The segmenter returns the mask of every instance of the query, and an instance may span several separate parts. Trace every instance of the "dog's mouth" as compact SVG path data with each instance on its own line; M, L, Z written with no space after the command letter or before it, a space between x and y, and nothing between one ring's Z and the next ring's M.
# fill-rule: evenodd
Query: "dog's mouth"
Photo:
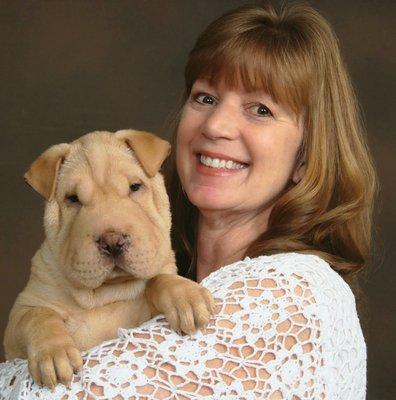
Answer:
M113 270L108 277L104 282L106 284L112 284L121 283L133 280L136 278L121 268L117 266L115 266Z

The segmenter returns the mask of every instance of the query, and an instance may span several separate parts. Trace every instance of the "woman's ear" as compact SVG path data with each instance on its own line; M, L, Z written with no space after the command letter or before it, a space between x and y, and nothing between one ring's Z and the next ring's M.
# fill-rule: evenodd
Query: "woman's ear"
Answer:
M296 184L298 184L300 182L304 175L306 170L306 166L305 162L300 162L302 163L298 163L298 165L295 169L292 176L292 181Z

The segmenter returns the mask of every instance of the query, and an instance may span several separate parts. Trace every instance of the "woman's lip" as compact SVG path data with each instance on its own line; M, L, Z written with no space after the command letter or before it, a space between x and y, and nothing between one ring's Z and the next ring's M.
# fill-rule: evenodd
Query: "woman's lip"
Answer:
M216 176L229 176L236 175L245 170L248 168L248 165L244 166L244 168L238 169L216 168L213 168L205 165L201 163L199 154L197 154L196 157L196 171L201 174L215 177Z
M229 160L240 164L249 165L249 163L245 162L229 156L219 153L208 151L198 151L195 153L198 157L201 155L208 156L211 158L215 158L223 160L229 161Z

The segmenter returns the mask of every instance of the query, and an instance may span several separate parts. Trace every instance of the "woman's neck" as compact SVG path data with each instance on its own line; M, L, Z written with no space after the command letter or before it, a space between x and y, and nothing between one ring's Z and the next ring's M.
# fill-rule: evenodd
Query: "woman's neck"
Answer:
M228 216L223 213L202 211L200 213L198 225L197 250L197 281L199 282L212 272L225 265L227 265L242 259L249 245L262 233L267 229L268 219L270 210L265 210L260 213L252 214L233 214Z

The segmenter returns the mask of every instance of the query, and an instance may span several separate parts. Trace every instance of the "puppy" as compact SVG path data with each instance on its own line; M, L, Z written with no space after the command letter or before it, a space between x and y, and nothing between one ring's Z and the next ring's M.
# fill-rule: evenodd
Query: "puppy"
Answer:
M171 216L163 178L159 170L170 149L169 143L149 133L130 130L114 132L92 132L69 144L58 144L45 151L31 166L25 177L26 181L47 200L44 215L45 241L32 259L31 273L26 288L19 294L11 311L4 341L6 358L27 358L30 372L35 382L52 388L59 382L69 386L74 371L80 369L83 363L80 352L117 336L118 327L134 327L160 313L164 314L174 329L191 333L208 322L214 305L210 292L196 283L178 275L170 240Z

